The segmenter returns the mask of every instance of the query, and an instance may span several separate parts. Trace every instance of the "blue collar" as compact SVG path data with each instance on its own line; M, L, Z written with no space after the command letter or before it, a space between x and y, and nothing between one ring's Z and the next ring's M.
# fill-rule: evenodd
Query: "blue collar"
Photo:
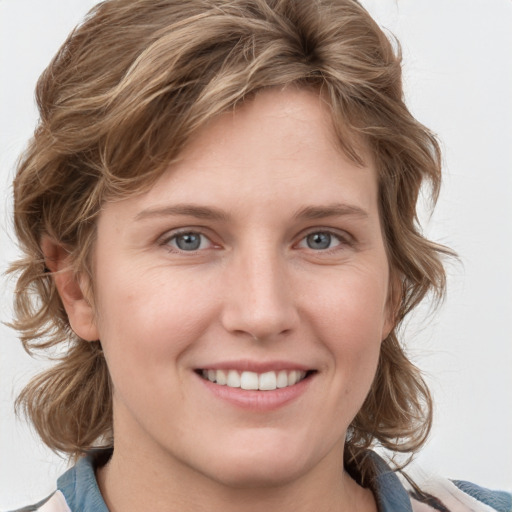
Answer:
M57 482L57 487L63 494L69 507L72 512L109 512L101 494L95 476L95 467L98 462L98 456L107 455L111 451L105 451L91 451L87 456L80 459L77 464L62 475Z
M365 484L373 493L377 504L378 512L413 512L409 494L400 481L397 475L381 457L372 451L368 451L364 454L368 459L368 471ZM359 483L361 483L361 476L354 471L350 475Z

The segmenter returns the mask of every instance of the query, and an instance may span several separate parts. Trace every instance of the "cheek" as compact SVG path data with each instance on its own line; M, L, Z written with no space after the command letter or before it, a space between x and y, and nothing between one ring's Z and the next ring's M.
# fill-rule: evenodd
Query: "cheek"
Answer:
M322 283L314 282L315 292L310 288L308 296L315 297L315 301L309 301L309 316L324 330L328 331L329 341L337 340L356 352L365 350L382 341L387 321L387 301L388 295L387 274L385 270L381 272L377 271L370 272L364 269L349 269L324 279Z
M98 295L97 306L99 313L97 325L112 379L115 387L131 386L135 378L146 390L151 386L169 386L172 381L181 377L171 370L205 329L204 319L211 316L205 304L204 296L199 297L176 277L172 280L153 277L149 272L135 277L120 271L99 277L103 279Z
M334 408L350 408L353 417L359 410L373 382L379 358L381 343L385 333L386 317L387 287L386 280L379 274L368 274L363 280L357 272L345 277L339 286L329 288L320 299L312 302L309 316L314 323L318 338L330 353L333 366L332 385L337 394L334 398L337 402Z

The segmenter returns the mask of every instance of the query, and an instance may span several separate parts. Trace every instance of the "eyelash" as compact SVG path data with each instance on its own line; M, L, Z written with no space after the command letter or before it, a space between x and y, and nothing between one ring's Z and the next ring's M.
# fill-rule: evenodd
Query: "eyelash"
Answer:
M209 249L215 245L208 236L196 228L187 228L167 235L159 241L159 245L164 246L171 252L181 254L187 253L192 254L196 254L201 251ZM328 229L317 228L302 235L298 243L294 244L294 247L299 247L303 243L307 244L307 239L312 235L328 235L331 243L332 239L339 241L334 247L330 247L323 249L313 249L310 247L302 247L310 250L315 253L320 253L329 254L338 250L340 246L345 247L352 247L354 243L353 237L345 232L341 233ZM205 238L209 243L210 247L204 248L200 248L188 251L177 246L172 246L171 243L181 237L180 236L193 235L201 237L200 245L202 245Z
M307 244L308 238L313 235L328 235L330 239L329 241L332 241L332 239L337 240L338 243L333 247L329 247L324 249L319 249L315 250L310 247L303 247L309 249L316 253L320 253L329 254L338 250L345 247L352 247L354 243L353 238L349 234L345 232L341 233L328 229L321 229L316 228L316 229L310 231L303 235L300 240L298 245L303 244Z
M198 236L202 239L200 242L201 246L205 238L212 245L214 245L210 238L199 230L198 229L188 228L190 229L185 229L169 234L162 239L159 244L166 247L169 251L181 254L184 253L189 253L194 254L206 249L202 248L197 249L188 251L175 246L174 247L171 245L172 241L176 241L180 236L190 235L194 235Z

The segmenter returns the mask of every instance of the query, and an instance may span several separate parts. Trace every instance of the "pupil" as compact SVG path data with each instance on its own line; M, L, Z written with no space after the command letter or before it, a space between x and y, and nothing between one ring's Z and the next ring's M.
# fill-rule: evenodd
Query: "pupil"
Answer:
M307 236L307 243L309 248L314 249L325 249L329 247L331 242L331 235L328 233L324 233L320 232L318 233L314 233Z
M176 241L176 245L182 250L189 251L198 249L200 245L201 240L199 235L192 233L187 233L181 235L177 237Z

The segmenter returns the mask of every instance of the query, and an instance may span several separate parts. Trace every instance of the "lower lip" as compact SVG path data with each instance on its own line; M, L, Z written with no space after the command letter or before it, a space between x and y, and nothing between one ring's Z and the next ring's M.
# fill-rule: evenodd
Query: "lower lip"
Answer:
M207 389L217 397L237 407L254 411L272 411L284 406L297 399L304 394L314 377L314 373L296 384L288 387L265 391L253 390L246 390L239 388L235 388L224 385L219 385L205 379L198 375L197 378L200 379Z

